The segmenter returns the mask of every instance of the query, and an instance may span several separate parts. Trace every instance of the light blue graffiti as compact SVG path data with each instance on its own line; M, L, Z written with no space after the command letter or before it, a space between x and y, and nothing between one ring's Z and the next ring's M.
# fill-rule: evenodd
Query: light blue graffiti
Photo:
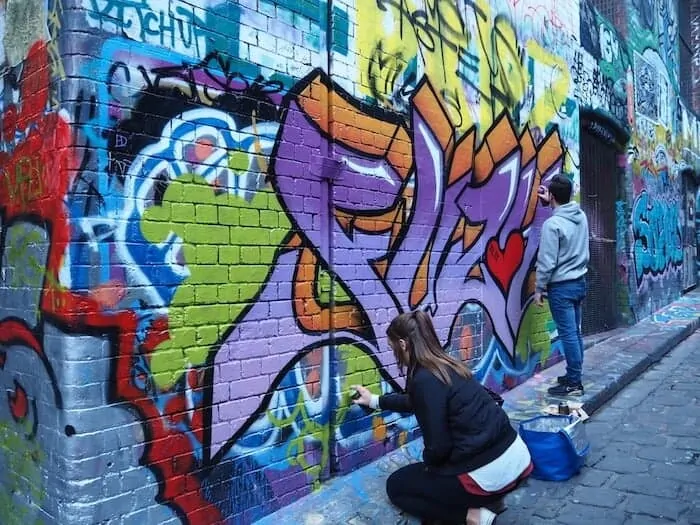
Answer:
M514 366L512 360L497 339L493 337L489 344L486 354L477 367L473 369L475 377L486 386L498 392L504 391L504 387L513 388L523 383L536 373L562 360L564 355L560 340L556 338L551 341L551 351L544 364L538 352L529 352L526 361L521 360Z
M86 9L88 24L93 27L108 31L119 35L123 35L132 40L170 48L195 57L202 57L206 52L206 20L198 15L202 10L179 0L168 2L141 0L84 0L83 5Z
M634 256L637 284L642 285L646 277L660 277L671 271L676 271L683 265L683 248L678 205L676 201L658 197L652 198L646 191L642 191L635 201L632 216L632 222L634 237Z
M239 80L244 84L254 80L239 72L228 70L239 65L214 61L207 62L206 71L201 71L201 61L161 48L156 53L151 45L132 43L125 47L122 37L107 40L103 46L100 59L86 62L83 71L85 77L99 80L91 86L95 90L96 112L75 124L80 130L86 150L93 156L98 172L93 175L90 184L91 191L74 192L69 197L68 203L72 217L76 217L74 232L82 237L71 244L71 267L73 288L86 289L95 284L109 280L113 251L111 247L117 222L113 219L127 203L124 197L133 197L120 181L119 173L110 173L108 167L118 167L110 153L109 138L103 130L113 128L120 122L114 113L121 115L119 106L129 98L133 104L137 101L142 89L157 86L159 76L150 76L144 67L140 74L136 67L143 65L139 61L170 71L176 65L191 76L172 71L171 75L186 79L187 84L193 79L200 83L209 82L218 90L223 86L234 93L238 88L233 82ZM226 137L225 146L234 150L250 151L256 139L249 133L240 134L236 126L222 129ZM257 126L257 134L264 143L263 149L268 153L277 128L260 122ZM123 96L116 100L114 90L118 82L114 79L115 71L121 72L122 77L120 89L131 93L130 97ZM99 196L100 208L94 218L85 213L90 208L88 201L95 195ZM133 67L132 73L127 73L126 58L130 61L129 67ZM284 93L274 93L279 100ZM190 104L196 107L204 104ZM171 156L162 159L175 159ZM121 65L115 70L115 64Z
M302 28L308 25L310 31L305 31L311 35L319 35L326 34L328 29L328 2L323 0L306 0L302 2L295 0L260 0L259 5L260 12L267 13L289 28ZM349 20L347 12L336 5L332 5L332 38L333 50L347 56L349 39ZM318 38L313 38L314 42L302 41L296 43L313 43L317 48L320 42Z
M208 9L204 10L183 0L83 0L88 24L96 29L123 36L133 41L170 49L192 58L202 58L211 51L226 51L232 56L238 58L247 57L247 44L255 46L258 51L267 50L273 56L284 48L290 50L289 59L293 54L293 46L299 46L311 51L322 52L328 27L328 5L326 1L314 0L301 2L294 0L277 1L261 0L256 10L228 1L212 1ZM349 29L349 19L346 11L337 6L332 6L332 34L333 50L344 55L348 53ZM256 35L258 31L267 36L276 37L264 42L259 41ZM272 66L263 60L251 67ZM256 58L265 58L263 53ZM259 74L259 70L251 73Z
M248 56L248 47L255 47L255 63L249 63L249 70L244 73L253 76L261 73L260 67L274 67L274 57L290 58L294 54L293 47L302 48L313 53L325 53L324 46L328 29L328 2L320 0L259 0L257 11L229 1L221 2L210 9L207 14L207 26L211 33L208 37L210 50L225 50L233 57L244 59ZM344 7L332 5L332 38L333 52L348 55L350 27L348 14ZM258 40L257 34L264 34L264 42Z
M625 201L619 200L615 203L616 209L616 244L617 252L620 253L625 251L627 231L626 205Z

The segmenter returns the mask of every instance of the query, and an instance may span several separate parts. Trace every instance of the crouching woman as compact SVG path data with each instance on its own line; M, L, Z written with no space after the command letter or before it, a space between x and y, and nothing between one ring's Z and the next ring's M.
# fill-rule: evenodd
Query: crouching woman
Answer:
M527 447L512 427L507 415L461 362L451 357L443 350L429 316L420 310L396 316L387 330L388 341L400 368L406 375L406 393L377 396L360 385L353 386L359 395L353 402L370 408L415 414L424 440L423 462L408 465L393 473L387 480L386 491L391 502L404 511L422 519L426 523L436 522L475 525L490 525L503 507L503 496L512 490L531 473L533 467Z

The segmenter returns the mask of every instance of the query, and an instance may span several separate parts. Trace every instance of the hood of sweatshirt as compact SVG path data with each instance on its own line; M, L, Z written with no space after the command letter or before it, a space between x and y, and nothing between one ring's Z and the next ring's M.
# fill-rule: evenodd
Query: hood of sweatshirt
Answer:
M574 202L569 202L569 203L562 205L558 207L554 210L554 215L561 217L570 221L575 224L580 224L584 220L585 216L578 203Z

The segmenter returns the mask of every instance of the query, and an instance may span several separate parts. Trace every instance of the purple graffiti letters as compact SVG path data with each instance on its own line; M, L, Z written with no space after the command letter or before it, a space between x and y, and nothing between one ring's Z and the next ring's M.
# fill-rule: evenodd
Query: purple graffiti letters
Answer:
M520 325L531 291L530 279L537 250L537 233L550 210L537 204L536 189L562 170L564 150L557 132L552 132L537 146L527 127L519 137L505 114L496 121L477 148L474 129L459 138L430 82L423 80L411 96L410 127L386 117L374 118L319 71L302 80L288 99L288 107L271 163L272 180L300 242L280 254L262 295L215 355L211 421L210 453L219 453L234 442L253 409L259 410L276 378L271 375L242 380L235 362L272 355L284 369L302 353L329 343L329 333L312 329L293 318L280 323L280 332L253 342L246 330L247 322L271 318L278 312L294 312L294 269L300 250L311 249L326 267L330 264L369 326L336 326L335 338L353 342L375 358L385 378L396 388L401 386L393 356L384 343L386 327L396 314L421 308L431 314L441 340L446 343L456 318L465 303L480 303L492 320L495 335L512 357ZM341 166L331 185L313 158L326 150ZM333 124L326 119L325 104L333 108Z

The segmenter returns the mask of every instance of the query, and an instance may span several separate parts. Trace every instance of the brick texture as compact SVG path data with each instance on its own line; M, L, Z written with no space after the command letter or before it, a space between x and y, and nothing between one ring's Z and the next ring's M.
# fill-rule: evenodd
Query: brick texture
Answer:
M602 26L595 10L581 23L578 0L509 3L480 1L459 10L454 2L378 2L342 0L7 0L1 3L0 250L0 388L7 394L0 406L0 523L99 523L174 524L248 523L311 492L315 487L400 447L420 432L410 414L368 413L350 403L351 385L364 384L377 393L401 391L406 385L386 341L385 332L395 314L420 309L429 312L445 351L469 364L478 380L498 391L508 390L564 356L549 310L532 304L539 231L552 210L538 204L536 188L562 172L580 189L579 111L589 108L630 132L618 221L618 299L634 322L677 296L694 269L687 221L678 224L683 194L672 166L696 166L699 124L691 112L678 112L676 85L662 80L675 70L664 40L628 28L642 18L627 1L597 5L615 27Z

